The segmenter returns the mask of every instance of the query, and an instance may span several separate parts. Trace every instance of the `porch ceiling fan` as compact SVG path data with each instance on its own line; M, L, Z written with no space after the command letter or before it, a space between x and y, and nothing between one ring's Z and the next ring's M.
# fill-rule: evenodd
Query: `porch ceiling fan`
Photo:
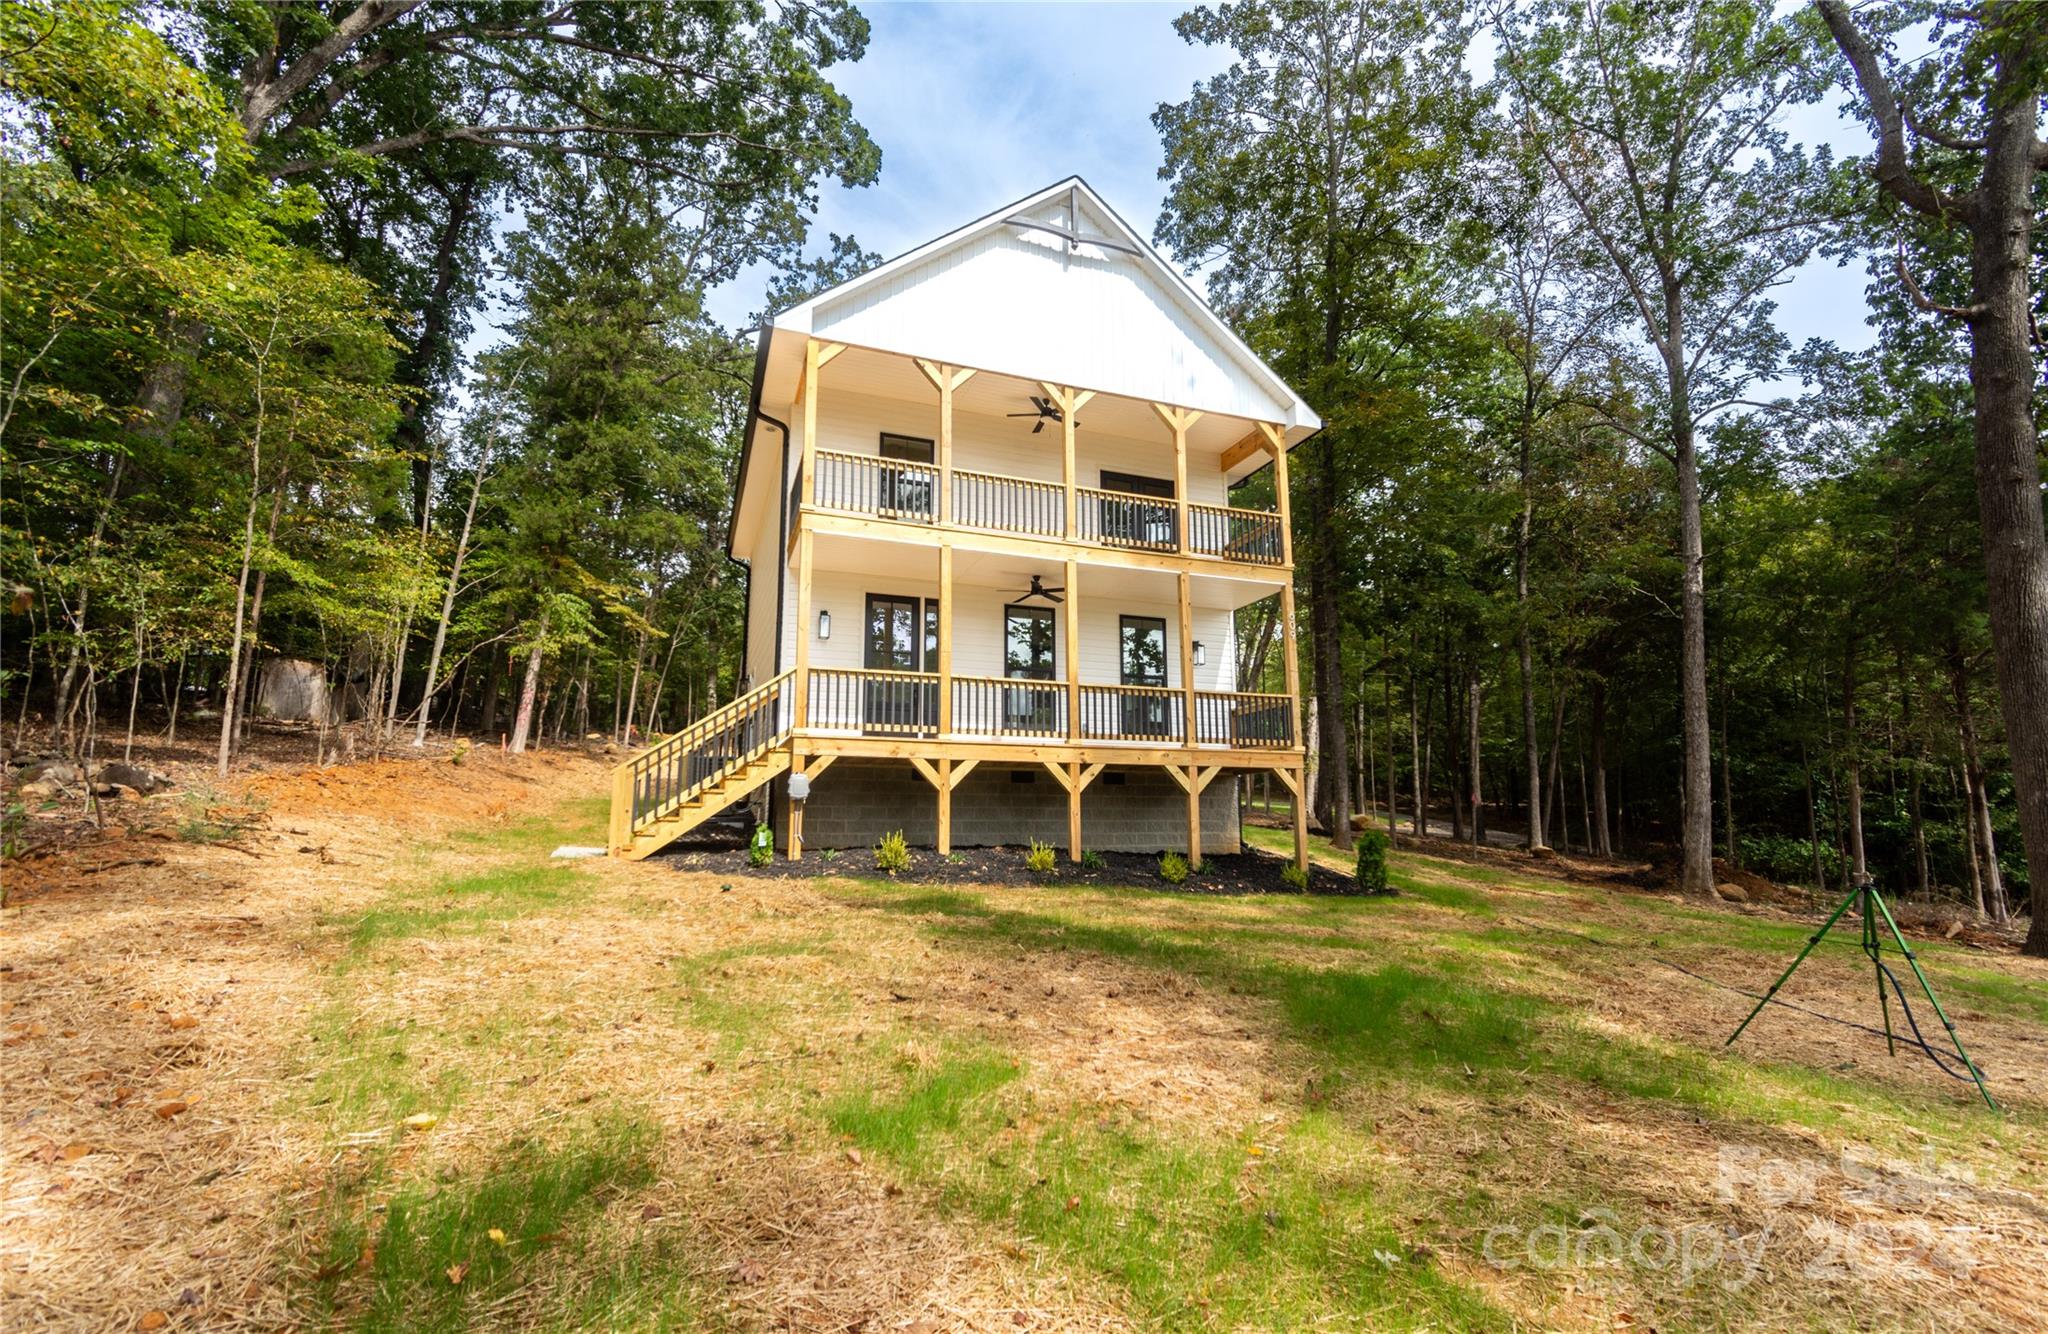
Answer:
M1005 415L1012 418L1036 418L1031 434L1036 434L1042 431L1047 421L1059 422L1063 420L1063 414L1059 406L1049 398L1032 394L1028 399L1033 405L1033 412L1014 412Z
M1042 581L1042 577L1033 573L1030 577L1030 588L1017 595L1019 602L1034 598L1042 598L1050 603L1057 604L1063 602L1064 586L1046 587Z

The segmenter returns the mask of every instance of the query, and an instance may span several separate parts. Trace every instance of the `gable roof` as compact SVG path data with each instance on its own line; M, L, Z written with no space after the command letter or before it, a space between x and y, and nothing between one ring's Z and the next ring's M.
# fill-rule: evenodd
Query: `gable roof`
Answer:
M1008 204L775 315L770 322L776 332L820 337L1206 411L1282 422L1293 442L1320 427L1320 418L1209 306L1195 288L1081 178L1074 175ZM1096 307L1072 324L1065 306L1034 316L1043 306L1043 258L1056 255ZM1071 208L1076 232L1099 234L1109 247L1046 236ZM935 345L950 338L958 351Z
M1320 430L1321 418L1209 306L1200 293L1077 174L1009 203L768 318L761 327L729 529L730 554L738 558L742 511L754 493L752 473L764 402L786 403L801 369L805 339L813 336L1104 393L1282 424L1288 449ZM1021 343L1048 364L1026 364L967 339L958 347L941 346L933 315L955 330L996 327L982 293L946 292L947 271L997 251L1061 256L1068 272L1081 261L1097 276L1142 285L1129 304L1151 307L1150 328L1103 329L1093 349L1053 316ZM1014 272L996 277L1004 319L1044 294L1040 274ZM1104 346L1149 348L1156 362L1119 382L1092 354ZM1114 248L1046 238L1048 216L1072 207L1075 230L1114 243ZM786 424L768 415L779 434L775 444L785 473L789 443ZM1219 375L1235 379L1236 393L1216 393ZM769 504L780 505L780 485L765 493ZM895 328L877 313L899 315ZM911 294L923 286L931 300Z

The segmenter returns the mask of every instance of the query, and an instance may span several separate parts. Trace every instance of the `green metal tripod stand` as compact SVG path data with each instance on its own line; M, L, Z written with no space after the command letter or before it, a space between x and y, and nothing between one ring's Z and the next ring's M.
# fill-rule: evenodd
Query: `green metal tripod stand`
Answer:
M1890 976L1880 957L1883 947L1878 918L1882 918L1900 952L1904 955L1986 1105L1995 1112L2003 1112L1987 1090L1983 1077L1963 1047L1954 1023L1947 1015L1918 962L1916 954L1905 939L1872 877L1865 875L1858 878L1850 892L1809 939L1802 950L1724 1043L1731 1046L1789 979L1804 960L1852 906L1858 907L1862 928L1860 949L1872 961L1889 1054L1896 1054L1896 1040L1892 1026L1886 984ZM1932 1053L1922 1038L1919 1044ZM1916 1024L1913 1036L1919 1037ZM1902 1008L1906 1003L1901 991Z

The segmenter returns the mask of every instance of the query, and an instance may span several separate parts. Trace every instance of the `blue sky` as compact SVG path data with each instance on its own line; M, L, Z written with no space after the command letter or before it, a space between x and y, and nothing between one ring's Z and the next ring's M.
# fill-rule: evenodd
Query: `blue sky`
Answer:
M825 188L814 236L821 243L828 232L852 233L865 248L891 257L1054 181L1079 173L1148 239L1163 198L1160 143L1148 117L1161 101L1182 101L1193 83L1228 66L1228 52L1183 43L1171 25L1186 3L868 3L871 39L864 59L829 72L883 152L880 179L867 189ZM1863 270L1820 260L1779 293L1778 324L1796 345L1811 336L1828 337L1849 346L1867 346ZM1790 124L1797 139L1834 142L1838 152L1866 151L1866 134L1831 107L1801 108ZM712 312L733 328L758 309L767 275L755 273L712 295Z

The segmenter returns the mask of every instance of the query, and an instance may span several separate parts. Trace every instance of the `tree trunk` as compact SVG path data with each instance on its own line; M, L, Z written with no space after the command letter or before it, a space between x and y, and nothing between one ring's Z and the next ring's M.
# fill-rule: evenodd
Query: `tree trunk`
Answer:
M1344 705L1340 592L1331 535L1326 533L1316 546L1311 566L1312 627L1317 695L1327 704L1321 711L1319 784L1326 806L1317 813L1323 816L1333 849L1347 852L1352 846L1349 740ZM1315 490L1326 490L1331 480L1323 477Z
M1427 771L1424 759L1422 737L1426 722L1418 716L1417 681L1413 658L1413 644L1411 640L1411 660L1409 666L1408 699L1410 716L1411 750L1412 821L1414 834L1420 837L1427 833Z
M1557 821L1562 805L1561 780L1561 753L1565 706L1565 691L1557 689L1553 674L1553 711L1550 750L1547 766L1546 788L1548 794L1541 808L1541 822L1542 838L1536 846L1551 846L1550 827ZM1559 830L1561 837L1566 831Z
M1589 693L1589 711L1591 716L1590 739L1593 791L1592 796L1593 848L1602 857L1612 857L1615 850L1609 813L1608 776L1605 751L1606 689L1604 678L1596 675L1591 681Z
M1851 637L1845 649L1843 676L1844 763L1847 792L1848 832L1850 866L1849 879L1852 885L1860 882L1868 875L1863 824L1861 752L1856 696L1857 664L1855 639Z
M548 624L548 611L544 606L528 657L510 748L512 753L519 754L526 750L531 729Z
M1967 660L1957 645L1950 646L1951 680L1964 759L1972 848L1981 850L1982 889L1979 912L1987 912L1994 921L2004 922L2006 900L1989 809L1988 794L1975 725ZM2041 918L2037 901L2036 922Z
M1463 841L1465 837L1466 795L1460 791L1459 776L1462 730L1465 711L1459 706L1453 666L1446 654L1442 676L1445 711L1447 784L1452 821L1452 836L1455 841Z
M1543 782L1528 604L1529 596L1528 564L1534 499L1530 487L1531 447L1531 427L1525 419L1521 433L1520 464L1521 505L1515 536L1515 570L1517 613L1517 652L1521 687L1528 817L1525 846L1532 851L1544 846Z
M1675 360L1670 370L1671 420L1680 509L1681 607L1680 685L1683 741L1680 894L1701 899L1715 898L1712 862L1711 740L1707 687L1702 500L1687 371ZM1680 331L1683 315L1676 286L1667 290L1667 336L1673 349L1685 347Z
M1824 891L1826 887L1824 865L1818 831L1813 773L1808 752L1807 742L1801 738L1801 758L1804 781L1806 815L1814 878L1814 885L1817 892Z
M1483 806L1482 773L1482 732L1481 728L1482 688L1479 674L1476 669L1468 669L1467 688L1468 703L1469 793L1470 835L1472 846L1477 847L1483 840L1482 816Z
M1963 811L1962 816L1963 843L1967 849L1972 903L1975 917L1980 921L1986 918L1987 912L1977 834L1975 793L1966 767L1962 776Z

